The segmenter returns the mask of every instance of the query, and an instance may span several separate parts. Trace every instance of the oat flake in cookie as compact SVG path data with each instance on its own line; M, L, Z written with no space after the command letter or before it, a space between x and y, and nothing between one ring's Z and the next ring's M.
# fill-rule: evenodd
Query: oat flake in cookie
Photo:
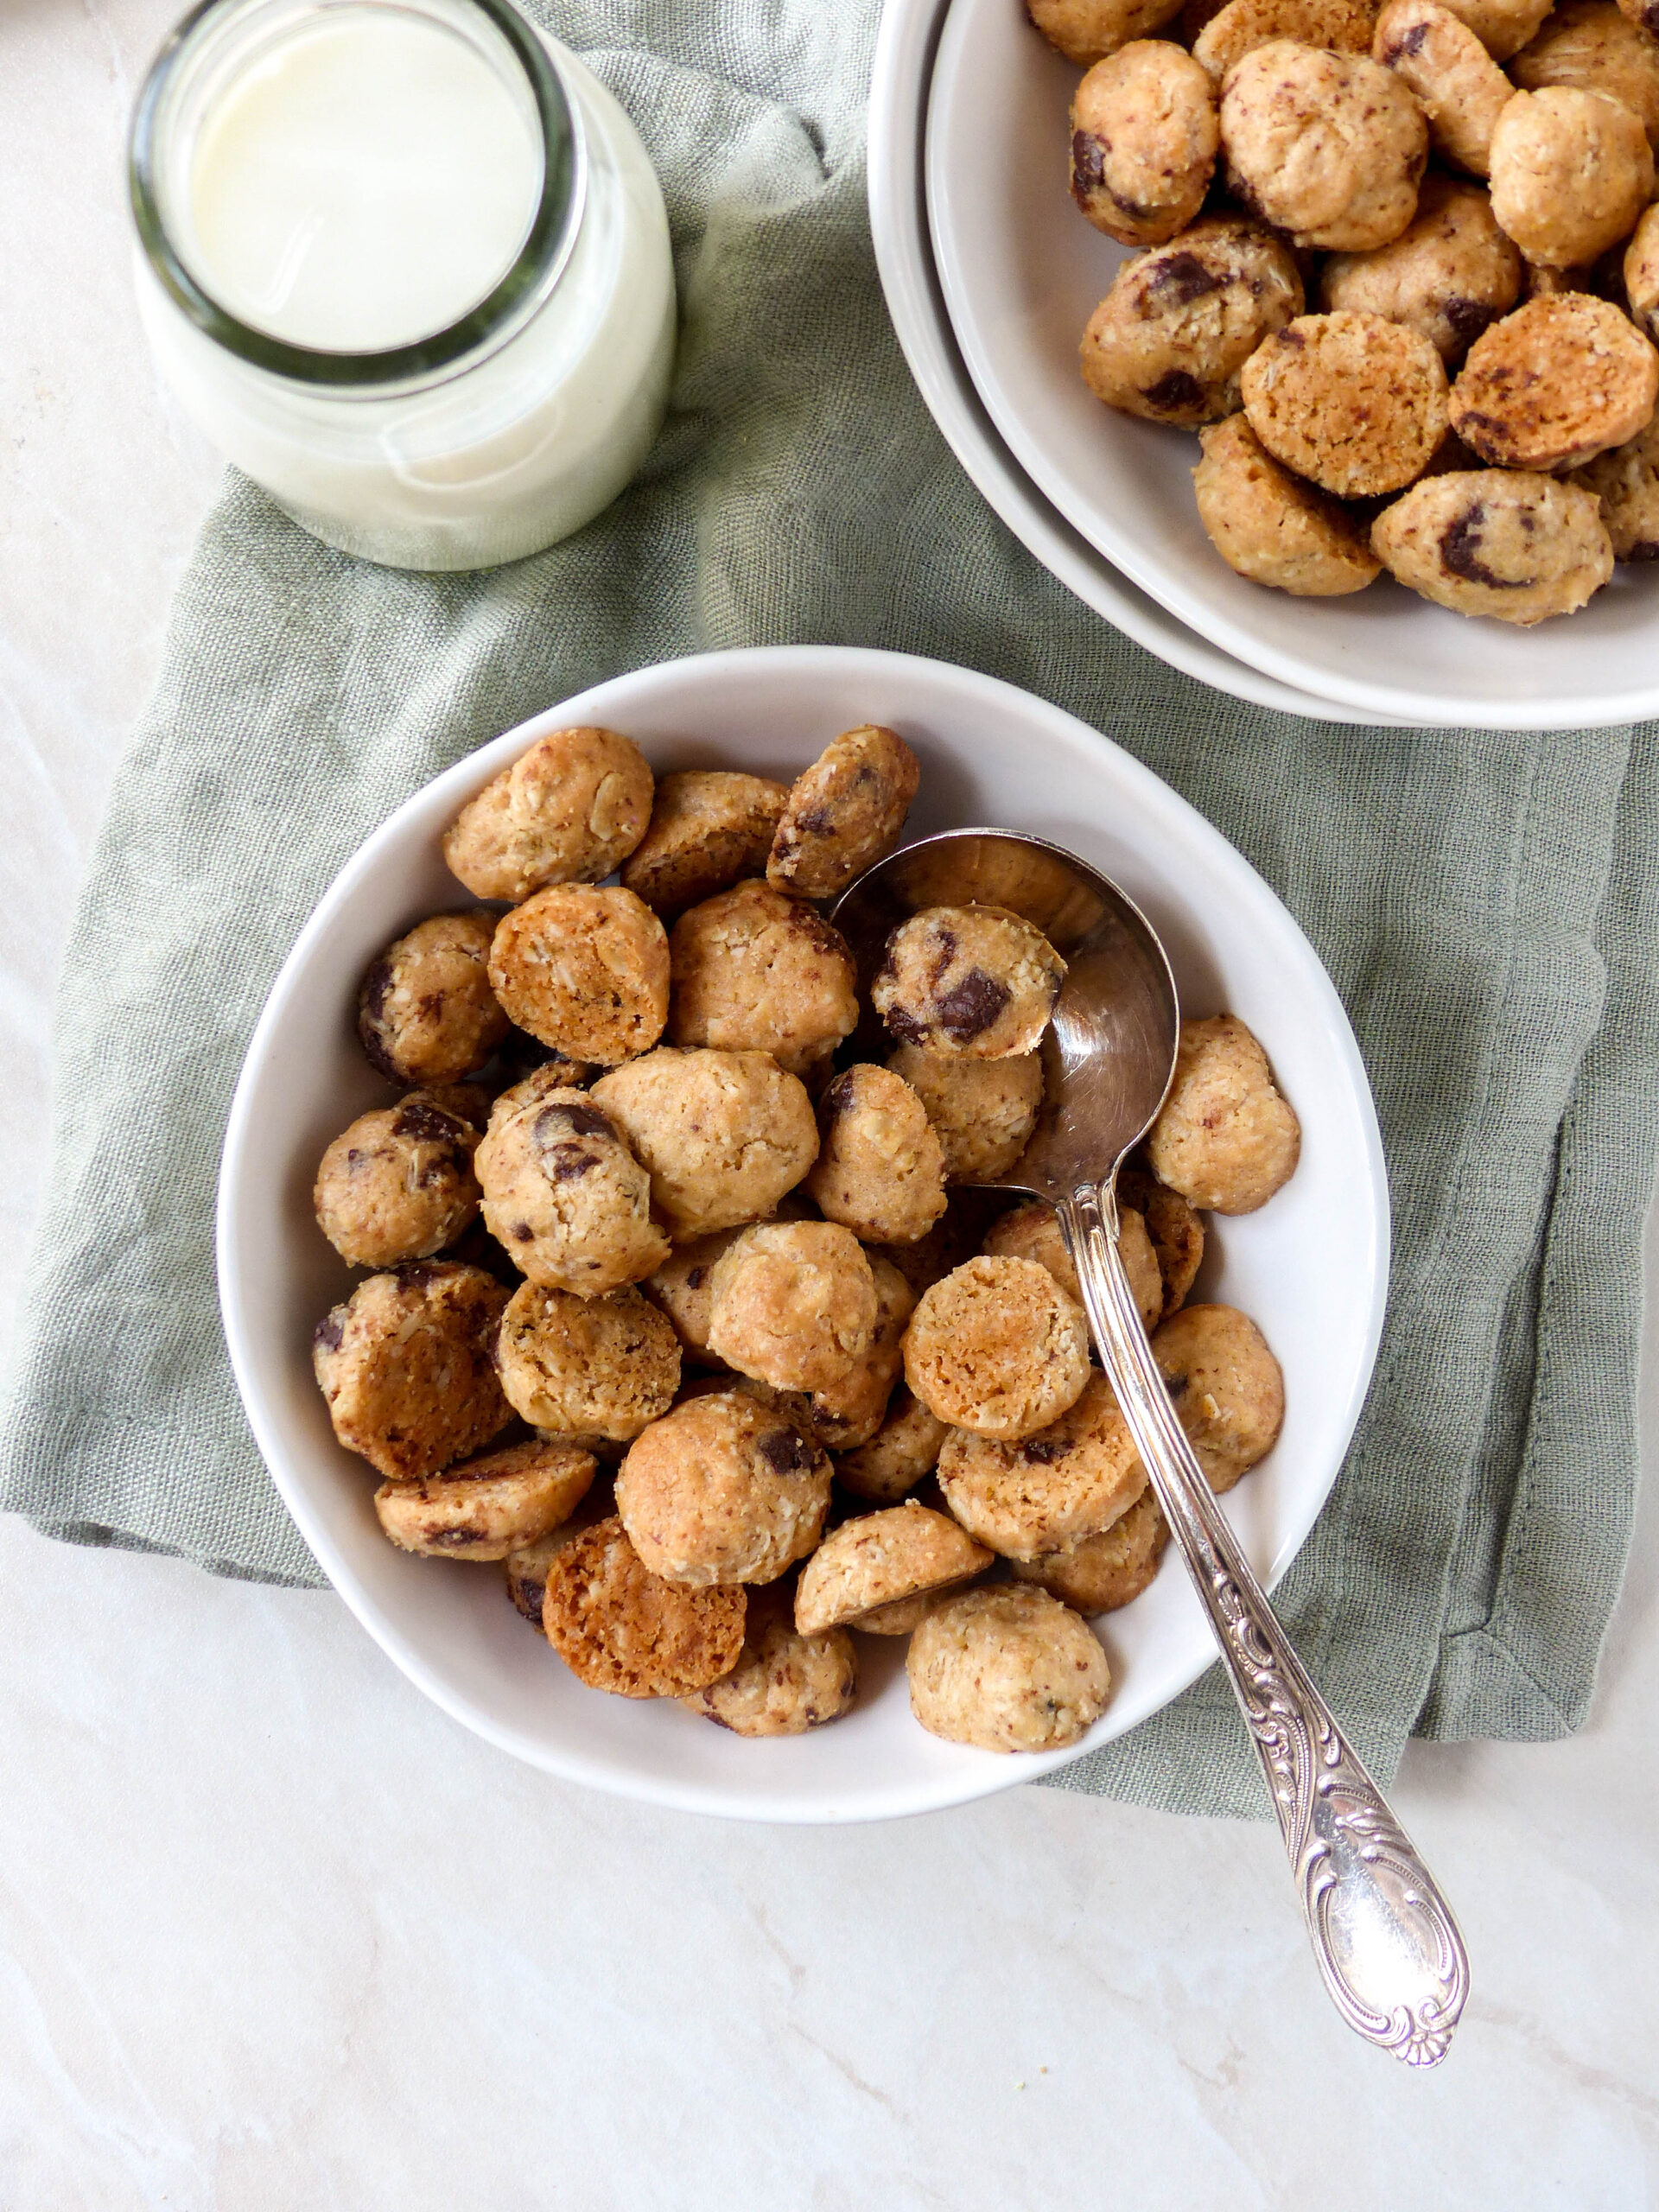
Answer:
M319 1324L313 1338L314 1367L339 1443L365 1459L387 1480L419 1480L482 1448L508 1424L512 1413L496 1376L490 1348L509 1294L490 1275L477 1268L442 1261L425 1261L370 1277Z
M747 1596L741 1586L677 1585L651 1573L639 1560L619 1517L597 1522L562 1549L549 1565L542 1620L548 1639L577 1678L588 1687L631 1698L683 1697L715 1681L736 1665L743 1647Z
M936 1736L999 1752L1036 1751L1063 1748L1078 1740L1104 1709L1111 1688L1110 1669L1099 1643L1079 1616L1040 1589L1016 1585L969 1592L946 1601L916 1629L906 1664L912 1712L922 1726Z
M1537 474L1489 468L1426 479L1384 511L1373 525L1372 544L1398 581L1442 607L1466 615L1487 615L1522 627L1578 609L1612 575L1613 549L1595 495L1576 486Z
M616 1479L616 1507L640 1560L654 1573L685 1584L770 1583L814 1548L822 1532L831 1492L829 1458L786 1420L739 1390L690 1398L646 1428L631 1447Z
M935 906L920 911L892 931L871 989L871 1001L892 1037L930 1053L992 1059L1031 1053L1040 1042L1065 973L1065 963L1038 930L1018 915L992 906Z
M896 849L910 805L918 787L920 770L914 754L895 732L878 725L865 725L838 736L791 786L773 841L765 872L773 887L799 899L821 899L836 896L862 873Z
M452 872L479 898L518 901L551 883L597 882L614 869L641 842L652 810L653 779L649 766L632 741L612 730L585 726L552 732L539 740L464 807L443 840L444 857Z
M481 1070L508 1034L509 1018L493 995L486 969L497 917L475 910L431 916L391 944L371 965L363 979L358 1002L358 1035L373 1067L393 1083L424 1086L457 1082Z

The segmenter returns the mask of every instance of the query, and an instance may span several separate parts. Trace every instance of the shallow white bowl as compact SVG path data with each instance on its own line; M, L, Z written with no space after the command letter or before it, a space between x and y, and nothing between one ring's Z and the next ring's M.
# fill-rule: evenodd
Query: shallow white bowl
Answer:
M884 294L907 363L937 425L988 503L1034 556L1092 610L1170 665L1225 693L1277 709L1325 721L1393 723L1404 718L1376 711L1361 711L1299 691L1221 652L1130 583L1050 504L1014 459L989 418L962 360L934 267L924 193L923 154L925 118L938 37L949 0L886 0L873 62L868 134L868 202L874 244Z
M1031 831L1070 847L1121 882L1164 935L1188 1011L1235 1010L1260 1034L1304 1123L1304 1155L1294 1181L1259 1215L1219 1225L1199 1287L1256 1317L1285 1366L1288 1411L1281 1442L1227 1501L1253 1564L1270 1584L1298 1550L1335 1478L1368 1386L1385 1300L1389 1218L1381 1147L1365 1074L1341 1006L1311 946L1267 886L1200 816L1128 754L1059 710L986 677L906 656L832 647L783 647L692 658L623 677L556 707L481 749L408 800L345 868L300 935L255 1032L229 1118L218 1222L221 1301L230 1355L254 1434L289 1509L332 1583L395 1663L448 1713L503 1749L559 1775L678 1808L775 1821L835 1821L921 1812L1027 1781L1077 1753L1010 1759L935 1740L908 1713L900 1647L861 1637L861 1694L848 1719L802 1738L745 1742L668 1704L635 1704L583 1688L509 1605L498 1570L398 1554L378 1533L369 1470L335 1445L308 1363L311 1327L352 1280L315 1228L309 1189L321 1149L350 1118L386 1095L355 1046L353 1016L358 979L391 937L461 895L441 860L440 834L466 798L544 731L573 721L601 721L633 735L658 768L715 765L791 778L840 729L872 718L896 727L918 751L925 772L912 830L984 823ZM1149 1592L1102 1625L1117 1687L1083 1749L1109 1740L1164 1705L1209 1663L1210 1635L1173 1555Z
M1125 254L1079 215L1067 192L1068 105L1080 75L1032 29L1019 0L950 0L934 67L926 128L926 195L937 265L951 324L978 394L1014 457L1055 509L1125 575L1216 647L1282 683L1358 709L1414 721L1530 728L1609 725L1659 714L1659 574L1624 565L1585 611L1528 632L1440 610L1384 577L1359 594L1328 601L1296 600L1235 576L1210 546L1198 518L1189 474L1198 450L1192 435L1143 423L1103 406L1083 385L1077 364L1080 334Z

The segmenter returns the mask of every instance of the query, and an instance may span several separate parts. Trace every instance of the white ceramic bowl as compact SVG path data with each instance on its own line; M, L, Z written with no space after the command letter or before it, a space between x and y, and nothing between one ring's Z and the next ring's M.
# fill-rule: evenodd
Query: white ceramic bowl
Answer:
M950 0L936 59L927 118L926 195L937 264L951 324L976 388L1004 442L1048 502L1128 579L1217 648L1284 683L1355 709L1424 722L1528 728L1609 725L1659 714L1659 573L1624 565L1585 611L1528 632L1448 613L1383 578L1359 594L1325 601L1294 599L1237 578L1211 548L1198 518L1189 474L1198 452L1192 435L1143 423L1103 406L1081 382L1077 346L1089 315L1108 289L1124 251L1088 225L1071 203L1065 181L1068 105L1080 73L1037 35L1018 0Z
M1335 1478L1368 1386L1385 1299L1389 1217L1381 1148L1365 1075L1340 1004L1310 944L1265 884L1202 817L1129 756L1069 715L987 677L905 656L831 647L785 647L691 658L618 678L552 709L483 748L410 798L345 867L299 937L254 1034L229 1119L218 1222L221 1303L232 1361L254 1434L291 1514L331 1581L390 1657L447 1712L504 1750L560 1775L675 1807L776 1821L841 1821L921 1812L1030 1779L1075 1753L1008 1759L931 1738L910 1717L899 1647L862 1638L860 1703L845 1719L802 1738L747 1743L668 1705L635 1704L583 1688L510 1607L498 1570L398 1554L378 1533L369 1470L336 1446L309 1367L310 1330L351 1281L312 1221L309 1189L321 1149L350 1118L386 1095L355 1046L353 1014L360 973L389 938L461 895L440 858L440 834L466 798L543 731L573 721L601 721L632 734L658 768L718 765L790 778L840 729L874 718L901 730L924 765L913 831L982 823L1032 831L1068 846L1119 880L1163 933L1189 1010L1234 1009L1260 1034L1304 1123L1304 1155L1293 1183L1258 1215L1219 1225L1199 1288L1255 1316L1285 1366L1288 1411L1281 1442L1227 1501L1254 1565L1270 1584L1294 1556ZM1084 1749L1122 1733L1192 1681L1211 1657L1209 1633L1173 1555L1148 1593L1103 1624L1117 1687Z
M1096 613L1170 665L1225 693L1277 709L1325 721L1392 723L1402 717L1338 705L1284 684L1222 652L1127 581L1046 499L1014 459L988 416L962 360L934 267L924 194L923 153L925 117L938 38L949 0L886 0L875 48L869 109L868 181L873 239L884 294L906 360L934 420L964 469L996 513L1041 563Z

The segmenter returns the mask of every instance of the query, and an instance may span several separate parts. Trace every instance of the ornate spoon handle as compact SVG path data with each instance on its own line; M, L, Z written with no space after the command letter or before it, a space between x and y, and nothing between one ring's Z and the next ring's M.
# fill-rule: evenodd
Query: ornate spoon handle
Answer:
M1224 1663L1264 1768L1318 1963L1331 1997L1352 2029L1411 2065L1431 2066L1445 2056L1468 1993L1468 1960L1457 1925L1435 1883L1296 1656L1195 1459L1156 1366L1118 1254L1115 1188L1086 1186L1057 1209L1107 1373L1214 1630Z

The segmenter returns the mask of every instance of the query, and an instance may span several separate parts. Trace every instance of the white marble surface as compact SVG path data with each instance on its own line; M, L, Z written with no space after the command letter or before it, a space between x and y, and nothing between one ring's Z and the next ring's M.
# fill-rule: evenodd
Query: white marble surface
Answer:
M425 1705L329 1597L217 1583L170 1561L67 1549L0 1524L0 2208L9 2212L539 2206L1015 2212L1029 2205L1374 2209L1393 2203L1630 2212L1659 2201L1659 1788L1649 1745L1659 1694L1659 1514L1647 1512L1590 1727L1563 1746L1413 1747L1398 1798L1464 1916L1476 1990L1452 2058L1436 2076L1411 2077L1339 2029L1303 1955L1269 1828L1174 1821L1035 1789L887 1829L800 1833L732 1828L586 1796L504 1761ZM118 148L130 93L175 0L0 0L0 880L5 883L0 1293L9 1302L43 1158L49 983L106 779L155 666L170 589L216 471L156 391L127 301Z

